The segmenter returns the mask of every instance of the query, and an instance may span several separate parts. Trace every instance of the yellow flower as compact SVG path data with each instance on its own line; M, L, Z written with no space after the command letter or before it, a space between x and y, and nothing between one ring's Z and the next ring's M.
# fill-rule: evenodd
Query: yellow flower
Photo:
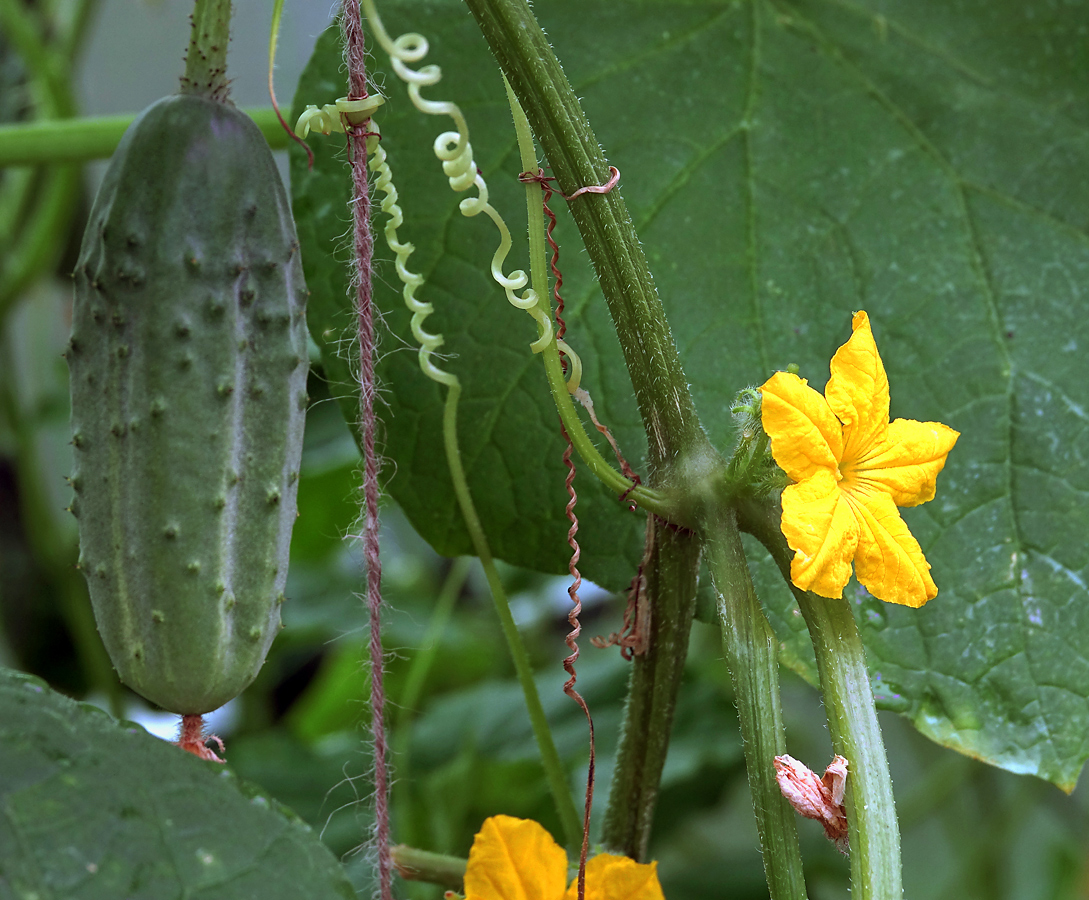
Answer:
M831 377L822 396L795 375L779 371L762 386L762 422L771 442L773 457L794 483L782 492L782 530L794 554L790 578L798 587L829 598L840 598L854 566L859 581L878 599L918 608L938 594L925 557L895 507L917 505L934 498L936 478L960 433L940 423L898 419L889 423L889 384L864 311L853 317L853 334L831 359Z
M471 849L465 880L466 900L577 900L577 878L566 888L568 863L566 853L537 822L496 815L484 821ZM655 863L640 865L627 857L601 854L589 860L586 869L586 900L664 900L657 876Z

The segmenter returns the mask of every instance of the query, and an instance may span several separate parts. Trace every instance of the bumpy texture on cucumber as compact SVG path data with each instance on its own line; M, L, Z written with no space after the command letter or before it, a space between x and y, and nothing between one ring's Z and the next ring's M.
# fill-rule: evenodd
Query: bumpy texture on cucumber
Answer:
M79 521L82 560L100 633L122 680L151 701L179 714L203 714L238 695L256 676L279 625L296 499L306 401L307 353L304 311L306 291L289 203L267 143L250 119L232 107L190 95L165 98L148 108L125 133L94 203L78 260L71 345L68 350L76 463L73 510Z

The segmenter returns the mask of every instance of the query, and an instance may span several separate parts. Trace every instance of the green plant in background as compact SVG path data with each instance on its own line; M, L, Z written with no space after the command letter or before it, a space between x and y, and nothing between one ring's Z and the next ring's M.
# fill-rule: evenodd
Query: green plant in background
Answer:
M494 231L462 218L432 153L434 126L386 82L379 153L398 180L397 241L415 244L411 310L379 255L374 297L390 329L379 361L388 491L419 535L443 555L486 554L548 574L568 571L563 427L599 484L579 478L580 570L614 591L633 580L647 647L630 662L583 652L578 679L598 728L599 789L593 841L638 859L658 858L666 896L843 896L848 865L856 895L900 897L900 838L907 896L1075 897L1085 873L1085 827L1058 793L933 748L893 717L882 720L898 795L899 827L874 704L897 712L929 738L995 765L1072 788L1085 758L1083 467L1077 287L1086 252L1077 185L1086 56L1062 12L1042 12L1026 25L1021 4L854 6L840 3L554 4L538 11L574 88L523 3L452 0L381 5L392 30L422 31L475 135L471 180L487 178L490 207L508 218L529 198L529 264L538 312L548 291L540 184L516 182L538 166L527 129L514 138L497 59L563 194L607 182L609 163L624 173L619 188L568 202L597 278L579 256L569 219L559 219L568 333L557 347L547 317L524 334L493 286ZM406 749L392 803L402 868L457 888L472 835L496 813L541 821L575 851L569 783L582 786L586 724L557 681L560 646L538 601L537 626L527 621L526 575L497 563L487 580L513 598L505 635L525 645L518 686L494 651L497 626L453 571L430 630L426 617L445 574L409 530L392 522L386 554L387 647L428 646L418 657L390 663L389 694L420 713L394 713L394 745ZM337 540L350 524L353 452L327 398L341 400L354 424L348 258L340 249L350 192L342 140L314 140L315 168L292 156L292 193L323 380L314 379L282 636L243 703L227 761L325 829L326 843L344 853L369 827L354 820L368 765L353 728L367 686L358 669L356 570ZM0 859L0 877L24 889L108 891L139 865L132 837L82 848L62 866L27 836L52 764L28 783L0 777L20 845L35 846L35 867ZM795 821L772 764L788 750L811 763L835 751L848 761L842 814L832 782L806 782L820 803L848 820L850 863ZM50 476L32 467L46 422L29 402L24 357L5 355L5 437L24 509L34 512ZM257 890L226 806L206 842L168 866L180 884L244 897ZM17 662L79 692L90 677L108 686L78 594L61 606L82 654L75 680L58 677L28 652L18 582L5 583L5 628ZM581 384L630 459L646 445L639 488L599 456L565 385L559 350L582 362ZM294 115L346 94L337 28L321 36L297 94ZM56 11L3 3L3 27L29 66L63 29L42 27ZM422 332L421 307L428 304L459 399L393 346ZM3 726L0 772L37 771L23 747L58 747L44 726ZM883 370L865 319L834 359L826 401L783 370L791 363L817 383L856 310L868 310L891 384L891 426ZM899 515L892 504L928 500L953 432L941 426L905 443L900 417L947 422L962 433L932 502ZM130 764L112 792L149 797L147 820L172 799L153 793L144 763ZM4 705L50 722L42 684L15 679ZM881 562L848 509L883 525L907 566ZM744 799L734 796L744 756L767 881L757 873ZM105 748L112 723L72 718L71 746ZM556 749L544 777L519 694L540 695L535 731ZM4 318L5 348L34 333L32 296ZM905 446L916 461L910 486L873 470ZM833 748L822 737L821 713L779 662L822 687ZM335 881L335 864L301 831L281 838L306 852ZM871 387L842 365L866 338ZM52 140L28 126L0 130L0 159L7 141ZM365 860L346 862L357 889L368 889ZM345 889L321 875L306 888L316 896ZM524 345L538 339L546 377ZM928 844L939 822L951 839Z

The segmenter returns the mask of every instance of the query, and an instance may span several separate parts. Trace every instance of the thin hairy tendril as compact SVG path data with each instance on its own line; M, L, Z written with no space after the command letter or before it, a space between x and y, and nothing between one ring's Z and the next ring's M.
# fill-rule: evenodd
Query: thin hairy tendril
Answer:
M610 634L608 638L596 637L590 638L593 646L602 649L612 646L619 646L622 658L629 661L636 655L643 655L646 651L649 638L651 612L647 594L647 583L645 571L654 550L654 515L648 516L644 553L630 585L627 600L620 631Z
M566 445L562 460L568 471L565 483L569 498L566 508L566 514L571 524L567 537L572 553L569 563L569 571L573 581L568 590L572 605L567 617L572 630L565 636L565 643L572 652L563 661L563 666L569 677L563 687L564 692L578 704L587 718L589 729L589 764L584 806L583 829L578 876L578 899L585 900L585 876L595 775L595 742L593 721L585 700L575 688L577 677L574 663L580 658L577 639L581 632L579 617L582 607L578 592L582 581L577 565L581 552L577 541L578 521L575 511L578 496L573 485L576 471L572 456L574 447L566 430L561 423L561 429Z
M617 443L610 430L597 419L594 409L594 405L589 393L584 389L580 388L572 394L586 410L596 428L607 440L612 448L624 475L632 481L632 487L628 489L624 496L641 483L640 476L634 471L621 452Z
M416 33L408 33L392 39L378 16L373 0L360 0L375 38L389 56L395 73L408 87L409 96L416 109L430 115L446 115L453 119L457 131L442 132L436 139L433 147L453 190L460 193L475 187L478 195L467 197L460 202L459 209L465 217L473 217L482 213L492 220L500 235L500 244L493 256L490 268L492 278L503 288L508 302L531 315L538 327L538 339L530 344L533 353L540 353L551 344L553 333L551 318L541 304L541 299L533 288L528 286L529 278L523 270L514 270L507 275L503 271L503 265L512 245L510 232L499 212L490 204L488 188L473 158L467 122L459 107L454 102L427 100L421 94L421 88L436 85L441 79L441 67L431 64L418 69L410 68L409 63L417 63L427 55L430 46L425 37ZM520 295L514 293L525 288Z
M370 230L370 204L367 174L367 119L348 123L345 129L350 149L353 189L352 203L355 261L356 315L360 364L360 430L363 441L364 469L364 509L362 533L357 536L363 546L366 569L366 592L369 617L369 651L371 675L370 701L374 759L375 809L374 841L376 845L380 900L392 900L392 859L390 853L388 746L385 727L384 657L381 638L381 563L379 551L379 462L375 446L375 424L374 401L376 390L374 370L375 336L371 287L373 242ZM365 100L368 96L365 62L365 48L358 0L344 0L341 18L349 80L349 102Z
M312 169L314 160L313 152L301 137L295 134L283 117L276 97L274 85L274 72L276 53L284 0L275 0L274 4L270 30L270 38L268 56L268 91L272 107L280 124L292 140L301 145L307 154L308 162L308 169Z
M563 317L565 305L561 292L563 277L558 265L559 257L559 246L552 235L557 223L556 215L547 204L555 190L550 183L555 178L544 175L544 169L539 168L536 175L527 172L520 174L519 179L522 183L535 182L540 185L542 192L542 209L548 220L545 235L548 244L552 251L550 266L554 279L553 294L556 301L556 307L554 311L557 341L562 340L566 332L566 323ZM567 354L561 354L561 362L565 376L568 369Z

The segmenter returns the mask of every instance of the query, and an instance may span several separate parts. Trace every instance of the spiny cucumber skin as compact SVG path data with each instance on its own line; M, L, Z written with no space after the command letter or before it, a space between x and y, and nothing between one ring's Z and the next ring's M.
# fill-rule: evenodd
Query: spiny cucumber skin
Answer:
M307 295L290 207L268 146L253 122L232 107L187 94L163 99L145 110L124 135L95 200L78 261L69 361L75 458L73 511L79 520L81 559L100 633L122 680L148 699L178 714L204 714L234 698L256 677L279 626L302 447L308 363L304 311Z

